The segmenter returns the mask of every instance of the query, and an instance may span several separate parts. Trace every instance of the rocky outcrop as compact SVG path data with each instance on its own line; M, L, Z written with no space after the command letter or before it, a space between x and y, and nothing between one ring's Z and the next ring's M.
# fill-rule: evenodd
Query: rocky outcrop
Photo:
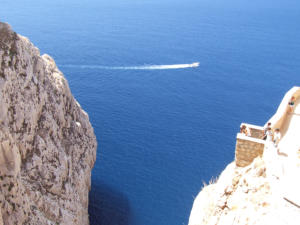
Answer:
M26 38L16 34L6 23L0 23L0 149L0 224L76 224L80 225L89 224L88 215L88 194L90 186L91 170L94 164L96 156L96 139L87 114L83 111L70 92L67 81L57 67L53 59L47 55L40 56L39 50Z
M299 224L300 218L300 183L298 178L300 173L300 141L299 137L300 129L300 87L292 87L284 96L276 112L267 123L265 127L270 127L268 131L266 140L262 140L263 127L256 126L248 124L240 124L249 128L250 132L250 136L246 136L241 133L237 134L237 138L235 156L235 162L231 163L222 173L217 181L203 188L195 200L189 220L189 225L263 225L276 224L280 225L284 224L289 225ZM275 132L273 141L271 131Z
M203 188L195 200L189 220L189 225L252 225L285 224L292 225L297 224L300 219L300 211L299 206L293 201L298 194L299 188L295 192L287 191L290 185L294 186L299 183L297 178L299 171L295 170L289 177L293 177L292 182L288 181L282 170L288 168L282 164L281 159L277 159L266 154L262 157L256 158L253 163L246 167L237 167L235 162L231 163L227 167L222 173L217 181ZM266 150L272 155L276 155L276 148L270 148ZM292 164L288 161L285 161L284 164Z

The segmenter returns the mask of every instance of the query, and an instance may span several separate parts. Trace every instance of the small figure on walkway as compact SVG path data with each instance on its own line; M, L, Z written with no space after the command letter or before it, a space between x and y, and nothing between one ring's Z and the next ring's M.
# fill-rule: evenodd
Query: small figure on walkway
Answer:
M281 138L281 136L280 129L278 128L276 128L274 134L274 140L273 138L274 145L277 149L278 145L278 144Z
M289 112L292 113L293 111L293 110L295 103L295 98L296 97L292 96L288 104L289 106Z
M271 122L269 122L264 126L263 130L263 134L262 139L265 140L267 139L267 132L269 129L269 127L271 131Z
M247 125L246 127L246 136L251 137L251 131L249 127Z
M246 130L245 132L246 129L246 126L245 125L241 125L240 129L240 133L243 134L245 134Z
M266 131L266 139L263 139L270 142L274 141L273 140L273 133L271 127L268 127Z
M250 127L245 126L247 125L242 125L240 128L240 133L250 137L251 136L251 132L249 128Z

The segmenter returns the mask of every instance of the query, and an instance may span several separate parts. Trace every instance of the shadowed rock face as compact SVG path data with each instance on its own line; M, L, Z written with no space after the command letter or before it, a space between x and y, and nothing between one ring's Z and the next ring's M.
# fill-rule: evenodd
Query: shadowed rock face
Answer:
M19 35L12 31L9 25L0 23L0 148L0 224L76 224L80 225L89 224L88 217L88 194L90 187L91 170L95 162L97 145L95 136L87 115L73 97L64 76L58 69L53 59L47 55L40 56L39 51L28 39Z

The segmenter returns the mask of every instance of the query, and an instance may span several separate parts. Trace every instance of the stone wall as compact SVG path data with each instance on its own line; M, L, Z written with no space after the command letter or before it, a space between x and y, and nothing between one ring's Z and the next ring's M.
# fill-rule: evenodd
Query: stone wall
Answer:
M236 165L240 167L244 167L252 163L252 162L256 157L261 156L262 156L265 144L265 141L260 139L245 136L245 135L238 133L236 142L235 159Z

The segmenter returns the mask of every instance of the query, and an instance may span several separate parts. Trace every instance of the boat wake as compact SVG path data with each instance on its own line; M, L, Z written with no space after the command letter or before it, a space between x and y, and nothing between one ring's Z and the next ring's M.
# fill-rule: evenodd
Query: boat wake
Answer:
M69 68L91 69L99 69L118 70L157 70L176 69L181 69L188 68L199 67L200 63L198 62L194 62L196 63L187 64L183 64L165 65L152 65L136 66L132 66L112 67L96 65L75 65L70 64L66 65L60 65L60 67Z

